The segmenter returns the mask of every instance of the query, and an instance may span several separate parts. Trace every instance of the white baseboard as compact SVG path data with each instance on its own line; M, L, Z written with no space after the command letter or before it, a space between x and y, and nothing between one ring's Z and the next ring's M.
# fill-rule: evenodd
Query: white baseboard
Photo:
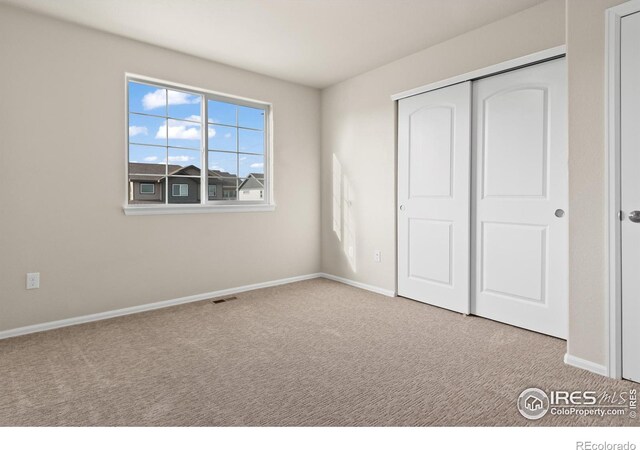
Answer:
M582 369L604 376L608 376L608 370L606 366L602 365L571 355L567 353L564 357L565 364Z
M387 296L391 297L395 297L396 295L395 291L386 289L379 287L355 281L326 273L321 273L320 277L335 281L355 287L373 292Z
M215 291L147 304L76 317L17 328L4 331L0 331L0 339L4 339L29 334L75 325L97 321L153 310L230 295L253 290L287 284L295 282L318 278L324 278L391 297L396 296L393 291L324 273L315 273L305 275L259 283Z
M4 331L0 331L0 339L3 339L70 326L79 324L92 322L127 315L169 307L182 304L206 300L212 298L221 297L248 291L322 277L324 275L319 273L310 274L232 288L215 291L174 299L114 310L55 321L12 329Z

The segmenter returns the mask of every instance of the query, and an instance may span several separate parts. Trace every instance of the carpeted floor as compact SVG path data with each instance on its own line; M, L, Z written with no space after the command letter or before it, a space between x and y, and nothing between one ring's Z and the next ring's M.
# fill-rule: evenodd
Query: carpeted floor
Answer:
M239 294L237 300L216 304L206 301L0 341L0 425L154 425L158 426L177 425L368 426L541 425L637 425L637 419L605 417L546 416L535 423L522 418L516 408L516 399L524 388L607 391L626 391L640 387L634 383L610 380L563 364L566 342L476 317L465 316L401 298L390 298L322 279L318 279Z

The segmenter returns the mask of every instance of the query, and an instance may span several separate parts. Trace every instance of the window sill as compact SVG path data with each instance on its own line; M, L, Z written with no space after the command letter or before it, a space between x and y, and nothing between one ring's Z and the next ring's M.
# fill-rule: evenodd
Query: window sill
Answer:
M238 213L247 212L264 212L275 211L276 204L255 204L253 205L181 205L159 206L139 206L127 205L123 207L124 214L128 216L131 215L156 215L179 214L223 213L227 213L234 212Z

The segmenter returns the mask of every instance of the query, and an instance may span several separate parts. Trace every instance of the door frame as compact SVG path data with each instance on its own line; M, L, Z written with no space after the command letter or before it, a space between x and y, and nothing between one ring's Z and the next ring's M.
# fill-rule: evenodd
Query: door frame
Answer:
M566 57L566 45L560 45L482 68L459 75L404 91L391 95L391 99L394 103L395 125L395 208L395 292L398 293L399 265L399 247L398 242L399 224L399 206L397 202L398 185L400 181L398 175L398 104L399 100L463 82L470 82L491 76L560 58ZM474 178L472 169L471 174L471 199L475 195ZM470 290L474 282L474 271L470 270ZM472 220L470 231L472 237L474 232ZM469 301L469 312L471 308L471 291ZM473 259L473 245L471 245L471 256ZM639 3L640 0L632 0ZM473 210L471 216L473 219Z
M621 185L620 166L621 154L620 137L621 133L620 124L620 71L621 19L626 16L640 12L640 0L632 0L606 10L605 53L605 145L607 167L605 171L607 195L607 239L608 293L608 305L606 312L608 316L605 325L607 331L608 341L607 376L618 379L622 379L622 331L621 222L619 215L621 211Z

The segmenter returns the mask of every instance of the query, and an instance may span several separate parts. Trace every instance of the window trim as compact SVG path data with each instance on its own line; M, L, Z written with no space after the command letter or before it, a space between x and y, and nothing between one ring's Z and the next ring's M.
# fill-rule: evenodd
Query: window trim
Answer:
M163 80L131 73L125 73L124 81L125 101L125 172L126 176L125 197L123 209L126 215L184 214L189 213L274 211L276 206L273 185L273 107L271 103L267 102ZM160 205L152 204L148 205L130 204L128 196L129 168L129 81L151 85L166 89L182 91L194 95L202 96L201 117L205 119L201 123L201 161L203 169L200 177L202 181L208 177L208 100L219 101L254 108L263 109L265 113L264 130L264 189L265 193L264 199L256 201L226 200L209 200L208 191L208 178L206 183L200 182L200 193L201 203L188 205L164 204Z
M155 183L151 183L141 182L139 184L139 194L142 195L155 195ZM152 187L152 191L150 192L144 192L143 193L142 188L143 184L145 186L150 186Z

